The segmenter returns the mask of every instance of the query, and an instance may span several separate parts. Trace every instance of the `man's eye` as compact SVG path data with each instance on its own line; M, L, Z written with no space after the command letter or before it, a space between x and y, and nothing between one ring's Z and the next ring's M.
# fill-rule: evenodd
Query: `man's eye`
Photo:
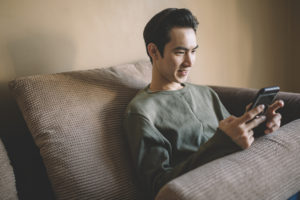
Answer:
M177 51L179 52L175 52L175 54L184 54L186 52L182 51Z

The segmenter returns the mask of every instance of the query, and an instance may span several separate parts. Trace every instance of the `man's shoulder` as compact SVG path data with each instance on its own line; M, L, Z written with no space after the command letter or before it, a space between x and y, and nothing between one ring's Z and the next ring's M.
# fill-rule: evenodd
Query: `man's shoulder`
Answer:
M205 94L210 94L215 93L213 89L210 87L206 85L200 85L191 83L187 83L187 84L192 92L195 92Z
M127 107L126 112L128 113L143 114L148 108L152 103L153 105L153 98L150 98L149 94L146 92L146 88L141 90L136 94L136 95L130 102Z

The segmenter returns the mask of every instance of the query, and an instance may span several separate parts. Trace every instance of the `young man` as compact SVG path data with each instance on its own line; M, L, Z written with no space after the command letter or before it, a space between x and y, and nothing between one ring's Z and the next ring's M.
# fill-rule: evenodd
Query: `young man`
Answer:
M151 83L144 89L140 91L127 107L124 124L134 164L140 183L145 191L147 196L153 198L164 184L188 171L215 159L251 146L254 140L253 129L263 122L267 120L266 135L280 128L281 116L274 111L283 106L283 101L277 101L269 107L266 116L254 117L264 110L263 106L259 106L247 112L241 117L231 116L223 105L214 91L208 87L195 85L185 82L195 61L197 45L196 36L197 20L188 9L165 9L156 15L149 21L144 30L144 36L147 52L153 65Z

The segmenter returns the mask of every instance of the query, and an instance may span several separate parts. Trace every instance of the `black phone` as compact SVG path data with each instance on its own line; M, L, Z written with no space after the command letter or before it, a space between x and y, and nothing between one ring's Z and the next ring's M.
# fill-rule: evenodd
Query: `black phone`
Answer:
M250 108L250 110L262 104L266 105L265 106L265 108L263 112L259 114L261 115L265 114L266 110L267 110L268 106L272 104L276 96L280 89L280 87L278 86L272 86L274 87L269 87L261 88L258 92L256 96L252 102L252 104Z

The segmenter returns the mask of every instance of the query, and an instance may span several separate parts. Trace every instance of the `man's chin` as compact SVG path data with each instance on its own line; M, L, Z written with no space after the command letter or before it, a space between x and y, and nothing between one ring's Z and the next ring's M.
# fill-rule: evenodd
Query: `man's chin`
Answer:
M185 78L177 78L177 82L181 84L186 82L188 79L188 77L183 77Z

